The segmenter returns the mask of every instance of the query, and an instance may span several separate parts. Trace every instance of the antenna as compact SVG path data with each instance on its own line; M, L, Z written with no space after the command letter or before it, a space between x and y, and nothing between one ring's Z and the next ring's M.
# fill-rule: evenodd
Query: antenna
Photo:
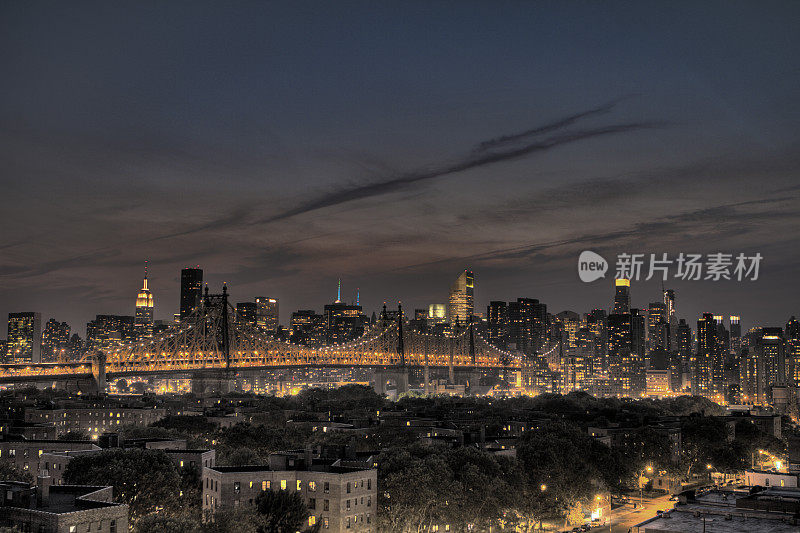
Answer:
M339 277L338 281L337 294L337 298L336 302L338 303L341 302L341 280Z
M356 303L356 305L360 305L360 288L357 288Z

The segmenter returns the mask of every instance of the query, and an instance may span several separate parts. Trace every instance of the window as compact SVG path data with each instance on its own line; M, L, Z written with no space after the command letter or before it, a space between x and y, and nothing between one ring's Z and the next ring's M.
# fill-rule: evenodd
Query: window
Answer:
M92 529L91 526L92 525L90 521L87 525L86 530L87 532L91 532Z
M368 496L367 501L367 507L371 507L371 496Z
M308 508L312 510L315 510L316 508L316 499L314 498L310 498L308 502Z
M346 485L346 493L351 493L351 484L349 481Z
M328 517L324 517L323 520L323 527L324 529L328 529L329 527L329 519Z
M327 511L331 510L329 508L329 500L325 499L323 503L323 511L327 512Z
M280 484L281 490L286 490L287 486L287 481L285 480L281 480Z
M351 500L349 499L347 500L346 501L346 509L349 511L351 508Z
M367 489L370 490L371 490L371 479L368 479L367 482Z
M316 491L316 483L313 481L309 481L308 486L308 490L311 491Z
M184 467L184 462L182 459L180 462L180 466L181 468Z
M329 482L325 481L323 486L324 492L325 493L329 493Z
M302 481L298 479L297 481L296 479L296 490L299 491L302 489Z
M116 520L111 520L110 523L110 528L109 532L112 533L117 533Z
M369 513L367 513L367 522L368 524L371 523L371 514Z
M73 526L75 525L71 526L70 525L69 532L72 533L77 533L77 526Z
M12 458L16 456L16 450L14 449L9 449L8 454L10 458Z
M239 482L234 482L234 492L235 494L239 494L241 489L241 483Z
M264 491L268 490L270 488L269 483L268 481L264 480L261 485L261 490Z
M251 488L252 489L254 484L253 480L252 482L251 480L249 483L249 488Z
M347 529L351 528L351 518L349 515L346 519L346 527Z
M314 526L316 523L316 518L314 515L310 515L308 519L308 523L309 527Z

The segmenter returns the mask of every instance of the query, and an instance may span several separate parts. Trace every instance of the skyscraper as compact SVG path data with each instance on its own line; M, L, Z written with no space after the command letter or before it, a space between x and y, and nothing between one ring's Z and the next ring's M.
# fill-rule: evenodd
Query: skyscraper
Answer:
M612 314L608 315L609 373L611 384L611 393L619 397L632 395L631 372L631 314Z
M46 324L42 336L42 362L57 361L61 355L65 356L69 355L70 327L66 322L59 322L51 318Z
M697 351L692 388L692 394L705 396L710 398L722 393L721 386L724 375L724 369L720 346L719 333L717 321L714 315L710 313L704 313L698 321L697 332Z
M258 310L256 302L241 302L236 304L236 321L238 323L252 327L256 327L258 320Z
M256 297L255 301L257 308L257 326L264 331L272 332L277 331L279 324L279 307L278 300L274 298L270 298L261 296L263 297Z
M786 325L785 329L786 347L787 371L787 381L789 385L800 386L800 322L793 315Z
M786 381L786 362L784 344L784 332L782 328L767 327L761 329L761 334L756 341L756 360L757 403L766 404L772 402L772 386L777 385L784 385Z
M487 309L487 334L489 342L496 346L505 348L508 335L509 327L508 307L505 301L491 301Z
M148 279L147 264L145 264L145 273L143 281L143 286L137 296L135 308L135 317L134 326L137 339L148 338L152 337L153 333L154 319L154 301L153 296L148 286Z
M469 323L474 313L474 277L473 272L469 270L465 270L459 276L450 288L448 308L448 321L452 324L458 322L463 325Z
M21 312L19 313L9 313L8 318L8 336L7 345L8 357L10 361L27 362L32 362L37 363L41 361L41 343L42 339L41 316L39 312Z
M202 296L203 270L199 268L186 268L181 271L180 317L182 321L192 314L200 305Z
M631 300L630 299L630 280L622 278L615 280L615 296L612 314L625 314L630 313Z
M669 350L669 334L668 309L666 304L659 302L652 302L649 306L647 319L648 347L648 351L659 350Z

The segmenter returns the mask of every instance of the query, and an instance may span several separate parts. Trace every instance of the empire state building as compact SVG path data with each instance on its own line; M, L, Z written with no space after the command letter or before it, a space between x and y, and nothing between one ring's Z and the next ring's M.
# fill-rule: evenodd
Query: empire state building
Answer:
M137 295L134 326L137 339L152 337L154 322L154 299L152 294L148 287L147 266L147 262L145 265L145 275L143 281L143 286Z

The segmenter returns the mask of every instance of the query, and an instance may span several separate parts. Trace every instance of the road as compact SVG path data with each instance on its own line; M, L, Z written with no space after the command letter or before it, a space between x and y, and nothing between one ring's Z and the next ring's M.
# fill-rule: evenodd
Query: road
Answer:
M643 506L638 506L639 498L633 498L631 503L613 510L611 514L612 522L610 530L608 525L601 527L592 529L591 532L614 533L627 533L628 529L637 524L647 519L655 516L657 510L666 510L673 507L674 502L668 500L672 496L668 494L654 498L644 498ZM637 504L637 509L632 508L634 500Z

